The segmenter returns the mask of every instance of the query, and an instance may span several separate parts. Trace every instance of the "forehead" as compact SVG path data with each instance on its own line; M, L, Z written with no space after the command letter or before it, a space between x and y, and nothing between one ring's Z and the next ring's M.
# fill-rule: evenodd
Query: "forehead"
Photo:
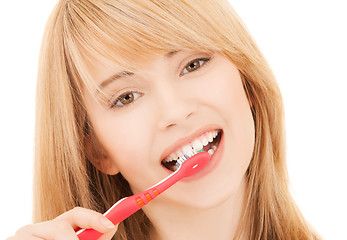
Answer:
M183 51L173 50L175 51L170 51L158 57L159 54L155 54L148 56L147 61L143 62L138 61L133 63L131 67L122 66L116 62L110 61L103 61L99 59L84 58L83 60L85 67L84 71L87 71L90 76L91 76L93 80L100 84L102 80L108 80L111 78L117 78L128 75L133 74L142 70L143 71L150 63L162 58L166 60L170 59L178 53Z

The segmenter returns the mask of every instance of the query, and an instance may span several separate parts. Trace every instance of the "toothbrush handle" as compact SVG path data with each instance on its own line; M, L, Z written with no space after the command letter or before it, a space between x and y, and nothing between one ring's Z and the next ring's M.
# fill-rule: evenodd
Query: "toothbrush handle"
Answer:
M208 162L210 158L208 152L201 152L191 157L189 161L184 162L178 169L166 178L160 182L148 189L135 195L123 198L116 203L106 212L103 214L112 222L116 225L133 214L157 196L166 190L173 185L178 181L183 178L190 176L201 170ZM96 240L102 236L103 234L93 229L82 229L77 231L77 235L80 240Z
M159 195L159 191L154 187L143 192L127 197L123 198L116 203L106 212L104 214L112 223L116 225L136 212L143 206L153 199L158 195ZM104 234L92 229L82 229L77 232L78 239L83 240L96 240Z

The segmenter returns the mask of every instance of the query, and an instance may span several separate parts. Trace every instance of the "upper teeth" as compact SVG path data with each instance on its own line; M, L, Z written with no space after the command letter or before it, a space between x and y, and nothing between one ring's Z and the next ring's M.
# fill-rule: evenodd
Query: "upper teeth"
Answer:
M213 142L214 138L217 136L220 131L221 130L212 130L214 131L207 132L195 139L190 143L177 150L177 151L172 153L162 161L166 162L170 162L174 160L177 161L178 158L181 158L185 156L185 155L190 157L191 156L200 151L205 146L210 142Z

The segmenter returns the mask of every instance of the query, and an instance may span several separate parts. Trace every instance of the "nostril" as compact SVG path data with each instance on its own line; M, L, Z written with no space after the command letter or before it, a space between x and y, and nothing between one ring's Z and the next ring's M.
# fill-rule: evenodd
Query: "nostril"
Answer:
M169 128L175 126L177 124L172 123L170 124L168 124L166 128Z
M178 124L174 123L171 123L167 125L166 128L170 128ZM185 119L188 119L193 113L194 112L190 112L189 115L188 113Z

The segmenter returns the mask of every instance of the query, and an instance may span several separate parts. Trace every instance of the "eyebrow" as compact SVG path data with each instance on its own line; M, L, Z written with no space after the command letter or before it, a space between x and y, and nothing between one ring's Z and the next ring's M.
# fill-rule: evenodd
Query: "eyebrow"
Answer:
M128 71L122 71L120 72L115 74L103 81L99 86L100 89L102 89L104 88L111 83L121 78L134 75L135 73ZM164 57L169 58L171 58L179 52L181 51L171 51L164 55Z

